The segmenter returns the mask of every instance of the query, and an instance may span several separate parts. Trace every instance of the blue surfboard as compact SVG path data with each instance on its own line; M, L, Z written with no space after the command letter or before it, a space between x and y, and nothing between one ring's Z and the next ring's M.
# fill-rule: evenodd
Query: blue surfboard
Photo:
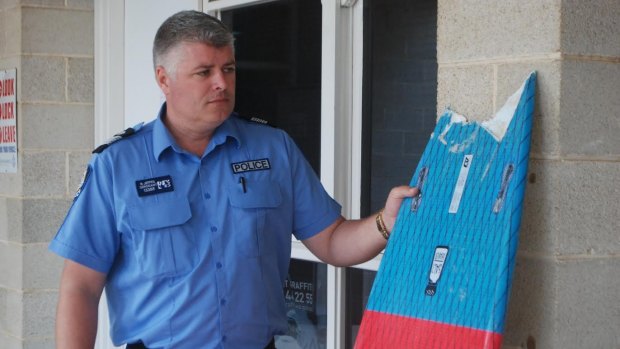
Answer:
M374 282L355 345L355 349L378 348L445 348L500 349L517 248L530 145L536 75L533 71L519 89L493 117L481 122L473 122L449 109L440 117L411 180L411 185L421 189L419 197L405 200L402 205Z

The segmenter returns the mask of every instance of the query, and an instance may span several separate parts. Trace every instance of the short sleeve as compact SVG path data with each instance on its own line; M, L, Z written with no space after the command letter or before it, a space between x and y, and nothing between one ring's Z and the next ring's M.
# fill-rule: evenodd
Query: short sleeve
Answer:
M317 175L300 150L291 138L287 135L285 140L291 167L294 207L293 233L297 239L304 240L313 236L320 232L336 221L341 215L341 206L326 192Z
M56 235L49 245L51 251L67 259L103 273L107 273L114 261L120 242L116 229L114 209L112 173L101 155L95 155L89 163L83 180L65 219Z

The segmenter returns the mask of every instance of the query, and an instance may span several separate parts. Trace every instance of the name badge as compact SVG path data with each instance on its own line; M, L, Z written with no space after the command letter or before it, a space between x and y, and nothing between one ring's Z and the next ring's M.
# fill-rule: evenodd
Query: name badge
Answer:
M268 170L271 168L270 164L269 159L265 158L266 159L251 160L243 162L231 163L232 169L234 174L252 171Z
M174 188L171 175L164 176L148 179L136 181L136 187L138 194L140 197L157 194L174 191Z

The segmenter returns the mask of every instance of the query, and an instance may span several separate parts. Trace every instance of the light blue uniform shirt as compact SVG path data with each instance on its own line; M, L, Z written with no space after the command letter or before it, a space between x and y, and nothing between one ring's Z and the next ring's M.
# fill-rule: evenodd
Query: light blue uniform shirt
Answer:
M90 160L87 176L63 224L49 247L55 253L107 275L106 292L109 306L112 340L116 345L141 340L150 348L263 348L275 335L286 332L287 323L282 287L288 271L291 248L291 233L301 240L311 237L333 223L340 215L340 207L325 191L314 172L292 140L284 131L246 121L233 115L217 129L201 159L180 149L163 124L164 106L158 118L142 127L134 134L113 143Z

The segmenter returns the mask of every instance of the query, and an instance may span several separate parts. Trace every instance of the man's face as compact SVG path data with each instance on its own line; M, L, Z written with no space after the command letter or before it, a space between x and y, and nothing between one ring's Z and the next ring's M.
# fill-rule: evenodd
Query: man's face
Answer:
M169 53L172 64L176 61L176 70L171 74L162 67L158 66L156 70L157 80L166 97L167 105L167 117L169 122L182 124L186 127L194 128L198 131L214 129L224 122L233 110L235 101L235 63L233 50L232 46L216 47L201 43L184 42L173 48Z

